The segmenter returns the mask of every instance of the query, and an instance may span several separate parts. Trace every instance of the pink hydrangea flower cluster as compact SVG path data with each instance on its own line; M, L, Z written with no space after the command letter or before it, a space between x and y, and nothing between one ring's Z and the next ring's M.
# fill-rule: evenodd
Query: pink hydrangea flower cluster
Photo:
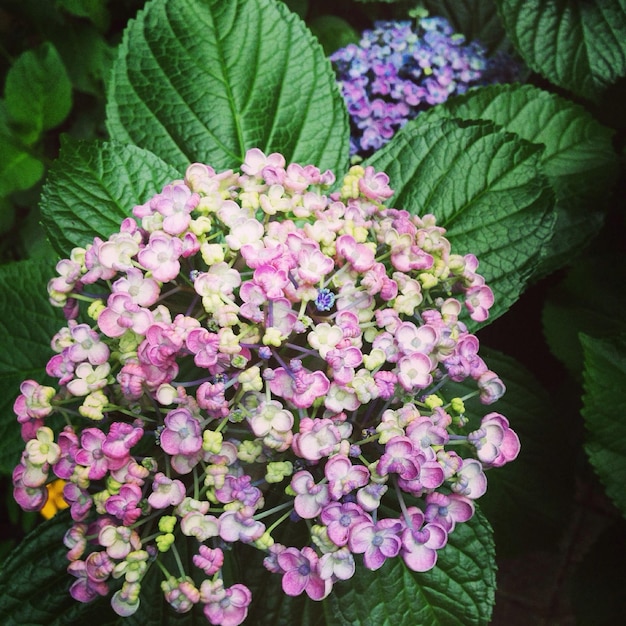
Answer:
M282 577L283 592L321 600L335 584L353 576L358 562L375 571L389 558L399 557L415 572L432 569L454 526L473 517L475 500L487 491L485 469L498 467L518 456L520 443L505 417L492 411L471 428L460 397L445 398L446 382L472 379L481 402L491 405L505 392L503 383L478 354L479 343L461 318L485 321L494 298L471 255L456 255L432 214L421 217L384 205L393 194L386 174L354 165L334 192L335 176L310 165L286 164L284 157L251 149L239 171L215 172L209 165L191 164L184 179L173 182L134 211L106 241L99 238L58 263L58 276L48 283L51 302L65 309L68 324L55 335L46 372L59 382L54 388L25 380L14 406L26 447L13 475L15 498L24 509L35 512L46 503L48 482L61 478L73 522L65 535L72 597L83 602L112 593L111 605L120 616L132 615L139 607L142 582L150 567L162 569L164 598L181 614L199 606L211 624L236 625L245 621L252 595L242 581L228 580L222 566L234 544L246 544L265 552L264 567ZM281 544L281 528L292 523L307 529L307 541L299 545ZM186 571L178 554L186 540L194 571Z

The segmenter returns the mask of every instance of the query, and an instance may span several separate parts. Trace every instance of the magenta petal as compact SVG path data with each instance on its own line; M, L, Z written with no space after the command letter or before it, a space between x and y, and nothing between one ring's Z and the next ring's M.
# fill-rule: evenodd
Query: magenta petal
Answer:
M283 591L290 596L298 596L303 592L308 582L308 576L301 576L296 568L292 570L287 572L283 575L282 584Z

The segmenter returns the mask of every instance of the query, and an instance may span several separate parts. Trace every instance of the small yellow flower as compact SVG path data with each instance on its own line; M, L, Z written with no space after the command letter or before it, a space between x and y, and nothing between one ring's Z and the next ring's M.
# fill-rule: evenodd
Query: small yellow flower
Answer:
M69 505L63 497L63 489L66 483L67 482L61 479L57 479L46 485L48 493L48 499L45 505L40 511L41 515L46 519L51 519L58 512L69 507Z

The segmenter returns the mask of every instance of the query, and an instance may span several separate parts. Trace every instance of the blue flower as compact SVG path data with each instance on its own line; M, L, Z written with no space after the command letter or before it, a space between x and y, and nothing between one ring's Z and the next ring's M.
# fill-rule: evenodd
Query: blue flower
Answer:
M426 17L418 20L414 29L410 21L375 22L373 30L365 30L359 45L351 44L330 55L351 120L351 154L369 155L387 142L397 130L426 109L483 82L482 75L488 65L485 50L477 43L466 44L464 36L455 33L451 25L442 17Z

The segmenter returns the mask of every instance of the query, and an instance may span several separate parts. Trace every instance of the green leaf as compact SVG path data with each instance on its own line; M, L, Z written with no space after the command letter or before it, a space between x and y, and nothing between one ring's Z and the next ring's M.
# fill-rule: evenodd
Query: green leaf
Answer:
M440 16L446 18L451 24L456 32L463 33L468 41L473 41L477 40L491 53L498 49L508 47L505 42L506 36L503 25L497 13L494 0L427 0L423 3L431 16Z
M531 274L543 247L550 239L554 222L553 195L540 166L542 149L498 128L491 123L456 120L441 120L431 123L418 122L409 123L385 146L366 162L390 176L390 186L396 191L388 205L408 210L419 215L435 214L438 225L445 227L454 253L476 255L480 263L478 270L495 293L495 304L491 311L492 320L506 311L522 292L526 281Z
M329 55L351 43L358 43L360 39L359 33L346 21L338 16L330 15L323 15L316 18L309 23L309 27L322 45L326 54Z
M495 0L509 37L529 67L555 84L594 101L600 101L603 91L620 77L626 75L626 2L622 0L599 0L592 2L585 0Z
M63 626L68 624L93 623L99 626L112 626L120 623L120 618L114 614L106 599L100 599L88 604L79 603L71 597L68 590L74 579L66 570L68 563L66 556L67 549L63 544L63 536L72 523L68 512L64 511L36 528L17 546L0 567L0 586L4 592L0 596L0 613L3 617L3 626Z
M0 119L0 197L5 197L14 192L28 189L37 183L44 174L44 165L38 158L30 154L25 147L21 147L18 138L4 133Z
M603 242L604 249L610 251L606 254L587 254L576 261L561 280L551 287L544 304L542 315L542 323L545 337L551 351L565 366L573 377L581 383L583 368L583 350L577 336L581 332L599 339L607 338L617 334L623 329L623 319L617 312L626 310L626 291L614 287L626 283L626 271L619 248Z
M530 85L494 85L469 92L433 109L419 120L423 122L433 118L448 117L475 120L489 120L528 141L545 146L542 158L543 169L556 193L556 222L553 238L538 271L545 274L568 262L597 234L602 224L609 193L617 179L617 156L612 146L613 131L601 125L584 109L568 100Z
M54 31L55 44L63 60L69 76L76 90L95 95L99 100L104 100L104 81L111 69L117 51L109 44L104 37L92 24L82 23L71 29L64 28L61 35L58 31ZM97 119L93 119L93 123L103 124L103 112L99 107ZM84 106L74 113L83 113ZM96 118L95 114L91 112L91 118Z
M0 235L4 235L8 231L14 226L16 214L16 207L0 196Z
M112 139L146 148L178 168L183 169L192 161L203 161L220 170L239 166L247 149L257 147L267 153L277 151L284 154L288 162L314 163L323 169L344 170L348 160L349 136L347 114L329 62L319 44L295 14L290 14L284 5L270 0L151 0L127 29L113 71L108 95L107 126Z
M72 104L71 84L62 61L55 47L49 42L45 42L35 49L24 52L14 63L7 74L5 88L6 107L8 118L27 144L34 143L44 131L59 125L69 114Z
M0 472L10 474L17 463L24 445L20 435L20 429L12 409L13 404L19 392L19 384L26 379L34 379L42 383L46 382L45 364L52 354L49 342L61 325L62 317L48 302L46 286L55 269L50 259L39 261L24 261L0 266L0 289L3 295L0 299L0 344L4 348L0 352L0 438Z
M87 17L100 31L104 31L108 28L110 21L110 16L107 7L108 0L57 0L57 3L70 14L80 17Z
M41 207L43 224L54 247L61 255L68 255L73 247L86 245L96 236L106 238L119 229L121 221L130 215L133 207L146 201L165 184L181 177L181 173L162 161L152 153L133 146L124 146L113 143L77 142L67 140L63 143L60 155L51 168L42 196Z
M585 365L584 374L583 416L588 433L585 449L592 465L606 489L607 494L626 517L626 494L624 487L626 476L626 336L622 334L611 339L597 339L581 333L580 338L583 348Z
M484 414L495 411L505 416L520 439L521 451L517 458L503 467L487 471L489 488L480 501L481 509L493 527L498 553L517 554L525 550L551 549L560 538L571 514L571 507L575 458L570 444L571 416L565 411L558 411L549 394L526 368L515 359L481 345L480 353L489 368L497 373L506 385L506 393L495 405L484 406L475 398L465 402L466 414L477 429ZM476 383L469 379L461 383L447 383L441 391L448 398L465 396L476 390ZM553 454L554 449L559 449L559 462L555 464Z
M479 512L468 522L458 525L450 535L446 547L439 551L436 567L427 572L418 573L410 571L399 558L388 560L380 570L374 572L361 568L351 580L335 583L332 594L324 601L327 626L358 626L366 624L381 626L442 626L464 626L488 624L494 603L495 583L495 553L491 529L484 516Z

